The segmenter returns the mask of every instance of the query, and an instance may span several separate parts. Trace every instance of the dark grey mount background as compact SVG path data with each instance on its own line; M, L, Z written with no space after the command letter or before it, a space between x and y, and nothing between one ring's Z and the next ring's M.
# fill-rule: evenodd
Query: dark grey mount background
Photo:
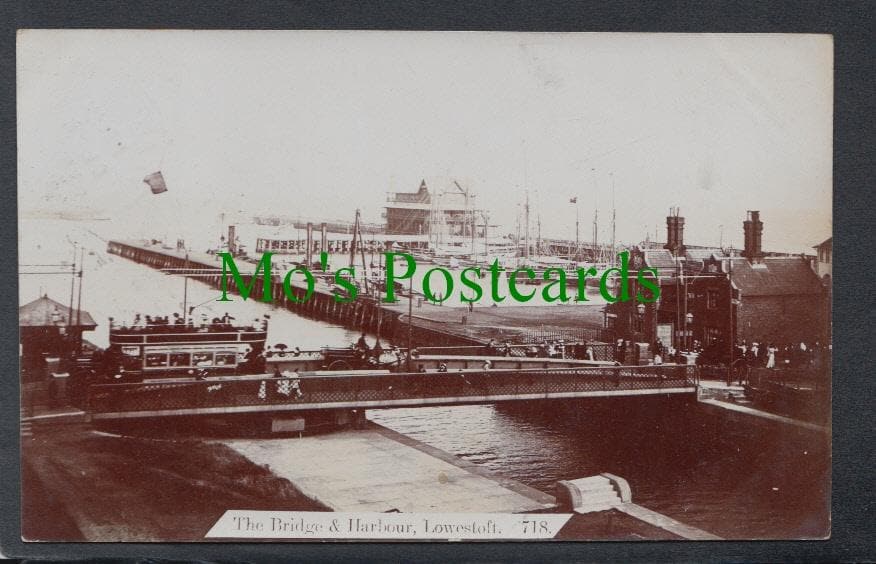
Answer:
M874 118L876 66L873 2L703 1L489 2L318 2L142 1L5 2L0 6L3 25L0 94L0 118L3 134L0 155L0 241L6 254L0 274L8 289L0 307L0 368L0 477L0 549L6 557L59 559L88 558L165 558L208 561L323 560L444 560L725 561L859 561L876 559L874 520L874 407L873 338L864 331L873 328L874 286L867 269L874 256ZM545 31L723 32L834 34L835 74L834 163L834 269L833 468L832 539L822 542L773 542L511 543L425 544L420 543L242 544L87 544L21 543L20 536L17 327L17 256L15 68L15 30L21 28L349 29Z

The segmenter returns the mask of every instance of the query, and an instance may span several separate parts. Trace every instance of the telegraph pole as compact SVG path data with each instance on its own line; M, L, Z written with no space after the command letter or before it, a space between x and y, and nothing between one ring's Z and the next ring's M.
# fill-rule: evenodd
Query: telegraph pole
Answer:
M73 247L74 247L70 273L71 275L71 279L70 296L67 320L68 334L72 324L73 305L76 274L76 267L77 243L73 241Z
M733 329L733 309L734 305L733 300L732 263L732 248L728 260L728 280L729 302L729 320L728 335L729 351L728 374L728 386L732 383L733 371L733 360L735 344L735 337Z
M409 300L408 323L407 348L407 372L411 373L411 362L412 340L412 305L413 297L412 282L413 276L409 280Z
M77 335L77 354L81 354L82 346L82 331L80 323L81 321L81 303L83 279L84 261L84 245L80 250L80 254L79 285L77 303L76 323Z

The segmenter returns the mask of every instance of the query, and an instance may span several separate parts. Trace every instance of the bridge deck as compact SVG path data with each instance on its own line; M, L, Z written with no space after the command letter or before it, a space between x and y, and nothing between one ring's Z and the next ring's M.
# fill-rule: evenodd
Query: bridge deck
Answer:
M94 419L132 418L232 413L362 409L486 403L503 401L696 393L696 372L693 366L661 366L598 367L525 370L469 370L417 373L358 372L347 377L336 375L304 375L298 379L278 378L260 375L218 379L157 381L131 384L110 384L91 386L88 393L88 410ZM295 390L295 381L299 384L300 394Z

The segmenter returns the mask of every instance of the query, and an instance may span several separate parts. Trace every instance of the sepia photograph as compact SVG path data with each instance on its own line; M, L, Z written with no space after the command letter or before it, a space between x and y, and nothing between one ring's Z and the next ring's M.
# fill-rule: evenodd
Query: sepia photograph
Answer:
M831 35L783 34L22 29L16 37L18 271L21 451L21 539L26 542L575 541L821 540L831 537L831 423L834 50Z

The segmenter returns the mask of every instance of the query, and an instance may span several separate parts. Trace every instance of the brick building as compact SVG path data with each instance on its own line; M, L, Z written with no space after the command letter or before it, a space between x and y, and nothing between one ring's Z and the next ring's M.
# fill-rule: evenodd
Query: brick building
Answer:
M682 236L684 219L675 214L667 218L668 241L665 249L634 249L631 255L631 269L657 268L662 296L657 304L617 303L608 308L614 314L616 333L651 343L659 339L664 343L683 350L692 348L694 340L706 346L715 343L729 343L728 336L737 342L787 343L825 341L829 339L825 288L811 268L809 258L801 256L765 256L761 248L762 223L758 211L751 211L743 225L745 232L745 247L738 257L734 251L725 252L719 249L685 249ZM637 291L635 280L630 279L631 296Z

